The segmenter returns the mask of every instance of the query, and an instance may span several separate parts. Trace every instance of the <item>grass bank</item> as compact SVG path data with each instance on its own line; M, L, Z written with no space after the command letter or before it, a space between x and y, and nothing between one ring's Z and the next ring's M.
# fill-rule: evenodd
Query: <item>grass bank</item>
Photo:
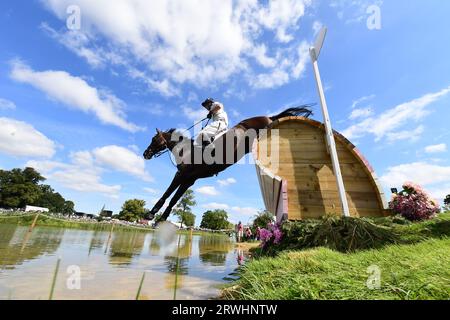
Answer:
M65 228L85 230L100 230L109 231L111 228L111 223L92 222L86 221L77 221L62 219L57 218L42 214L40 214L37 221L36 226L43 226L50 227ZM12 215L4 216L0 215L0 223L13 224L24 226L30 226L35 218L35 214L28 215ZM114 230L133 231L152 232L153 230L148 228L144 228L132 226L128 226L119 224L114 224Z
M433 220L420 223L401 225L386 221L376 221L391 228L399 237L399 242L374 249L349 253L341 253L324 247L305 250L284 251L273 257L262 257L252 260L239 270L239 279L223 291L223 297L229 299L370 299L450 299L450 228L450 214L446 213ZM368 271L371 266L380 271L381 279L379 288L372 290L368 288L367 283L371 275Z
M77 221L58 218L43 214L40 214L37 221L36 226L40 226L75 229L86 230L90 230L111 231L111 223L94 222L84 221ZM14 224L24 226L30 226L35 218L35 214L29 214L27 215L0 215L0 223L9 224ZM155 230L146 227L130 226L116 223L113 230L124 231L152 232ZM217 233L193 230L193 235L218 235L223 236L223 233ZM178 230L178 233L183 234L190 235L190 230Z

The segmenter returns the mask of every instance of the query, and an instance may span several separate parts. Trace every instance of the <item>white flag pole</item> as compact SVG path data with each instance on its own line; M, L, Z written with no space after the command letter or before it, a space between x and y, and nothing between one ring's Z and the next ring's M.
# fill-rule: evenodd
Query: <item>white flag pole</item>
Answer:
M341 171L333 132L330 119L320 74L318 64L318 58L324 42L327 30L325 26L318 35L314 46L310 48L310 54L313 66L315 76L322 109L326 134L326 140L331 157L334 172L337 182L338 190L344 216L349 217L350 215L346 194Z

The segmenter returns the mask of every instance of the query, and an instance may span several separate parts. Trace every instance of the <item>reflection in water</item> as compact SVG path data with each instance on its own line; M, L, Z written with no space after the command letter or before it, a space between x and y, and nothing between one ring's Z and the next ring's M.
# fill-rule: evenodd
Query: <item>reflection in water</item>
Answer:
M104 231L99 231L95 230L91 238L89 248L88 255L90 255L93 250L102 248L105 242L106 237Z
M150 253L155 256L158 256L160 252L160 245L158 240L157 237L152 236L150 244Z
M146 234L141 232L118 231L114 233L111 244L109 259L111 264L116 265L127 265L131 264L133 257L140 254L143 248Z
M58 248L61 242L62 237L64 234L64 229L48 228L39 228L29 232L29 228L15 225L0 225L0 260L2 268L10 269L22 264L25 261L35 259L43 255L54 253Z
M174 297L176 297L176 291L178 287L182 286L183 280L183 275L187 275L189 270L188 269L189 258L191 254L192 248L192 240L189 236L180 234L177 238L177 244L172 253L164 257L165 263L167 267L168 273L165 279L165 287L168 289L174 289Z
M242 249L238 249L237 252L237 262L239 266L243 265L245 260L244 254Z
M199 247L200 259L205 265L222 266L225 264L227 257L228 253L233 249L233 244L230 238L225 236L207 235L200 238L198 245Z
M141 289L141 299L148 299L194 299L204 299L217 296L219 285L223 283L225 278L237 268L237 253L233 250L234 244L227 236L203 235L190 236L185 234L177 235L171 243L160 243L157 233L114 231L105 255L106 242L109 236L109 230L101 231L92 231L36 227L32 233L28 233L28 227L0 224L0 262L3 267L0 271L0 299L48 299L57 258L61 257L61 265L55 285L54 299L135 299L143 272L147 274ZM81 270L81 290L71 290L67 289L67 268L74 265L79 266ZM29 237L22 254L20 250L27 236Z

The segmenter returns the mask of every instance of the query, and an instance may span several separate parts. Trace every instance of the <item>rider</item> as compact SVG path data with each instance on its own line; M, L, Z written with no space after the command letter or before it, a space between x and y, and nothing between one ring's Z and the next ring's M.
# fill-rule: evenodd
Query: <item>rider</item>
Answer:
M199 134L196 139L196 145L207 145L213 142L215 137L228 129L228 117L225 111L222 103L215 101L211 98L207 98L202 104L203 107L209 111L208 117L212 122L203 129Z

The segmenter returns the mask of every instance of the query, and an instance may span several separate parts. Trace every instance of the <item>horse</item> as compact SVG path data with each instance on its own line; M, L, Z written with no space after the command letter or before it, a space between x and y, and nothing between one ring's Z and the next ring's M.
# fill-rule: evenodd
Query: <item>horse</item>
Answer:
M172 181L167 189L151 210L146 215L145 219L152 220L175 190L176 191L165 210L156 223L166 221L175 205L188 189L193 186L198 179L213 177L241 160L244 156L250 152L255 138L257 139L261 130L269 128L272 123L282 118L293 116L303 116L307 118L313 114L309 104L298 107L290 108L273 117L261 116L247 119L242 121L209 144L205 146L197 146L193 140L189 139L174 129L163 131L156 129L156 134L152 139L150 144L145 151L143 155L144 159L149 160L162 154L169 151L173 154L176 160L177 171Z

